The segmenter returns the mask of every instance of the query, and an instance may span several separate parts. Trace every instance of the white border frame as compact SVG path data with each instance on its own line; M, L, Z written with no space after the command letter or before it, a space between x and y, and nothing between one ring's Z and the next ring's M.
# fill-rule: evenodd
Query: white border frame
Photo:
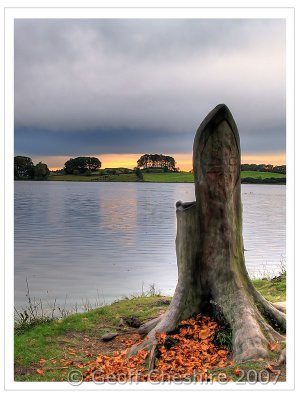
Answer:
M294 8L290 7L266 8L256 8L252 7L244 8L188 8L182 7L174 8L34 8L5 8L5 153L5 235L7 239L5 243L5 316L6 320L5 331L5 390L67 390L71 391L94 390L185 390L227 391L232 390L294 390L295 372L294 347L295 342L294 331L294 257L294 215L294 184L295 180L294 171L295 156L294 151L295 114L294 93L294 29ZM14 283L13 268L14 262L13 227L14 205L13 201L14 187L12 162L13 158L14 134L14 96L13 92L14 84L13 62L14 58L14 22L16 18L131 18L253 18L286 18L287 56L287 67L286 71L287 93L287 164L288 168L287 191L287 253L288 287L287 300L288 349L287 381L278 383L274 385L257 385L229 383L223 385L215 382L213 386L205 385L200 386L171 384L166 385L134 384L124 386L120 384L100 386L90 383L84 383L80 386L73 387L67 382L56 383L40 382L14 382L13 371L13 303Z

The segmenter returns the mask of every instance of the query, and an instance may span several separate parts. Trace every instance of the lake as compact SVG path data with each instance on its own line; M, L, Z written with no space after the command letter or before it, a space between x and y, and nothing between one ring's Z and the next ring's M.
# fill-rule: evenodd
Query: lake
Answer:
M31 296L52 303L55 298L58 303L71 305L76 303L80 305L88 300L109 303L116 299L149 290L151 283L164 294L169 295L173 294L177 279L177 269L175 249L176 223L175 206L176 200L189 201L194 200L194 184L127 183L37 182L26 182L16 181L15 187L15 307L20 308L26 301L26 277L29 284ZM280 262L285 259L286 217L286 187L282 185L244 185L242 187L243 215L243 231L246 263L250 276L265 275L276 275L280 269Z

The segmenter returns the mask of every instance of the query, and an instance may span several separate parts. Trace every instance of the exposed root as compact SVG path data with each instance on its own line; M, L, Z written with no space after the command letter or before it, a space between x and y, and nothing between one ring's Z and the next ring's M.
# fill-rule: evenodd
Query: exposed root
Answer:
M256 335L256 336L243 342L239 348L238 349L238 353L234 356L234 360L239 363L252 360L262 359L266 358L268 353L267 348L267 342L264 344L263 338Z
M286 331L286 315L271 303L265 299L262 295L255 290L254 294L254 298L257 306L259 310L273 328L281 330L284 334Z
M273 342L285 342L285 337L278 332L273 328L259 311L254 309L254 314L246 316L243 315L241 319L241 326L235 330L234 338L235 337L233 349L234 359L239 362L243 362L249 360L255 360L261 358L265 358L268 356L269 344Z
M259 304L255 303L238 291L235 296L231 297L232 302L227 295L227 301L220 298L218 304L229 324L233 332L233 349L234 359L239 362L264 358L268 355L268 344L272 342L284 342L286 338L273 328L285 328L285 315L274 307L258 293L255 298L260 300ZM128 357L136 354L140 350L145 350L149 352L149 366L150 370L155 364L155 359L157 356L157 333L170 333L174 332L182 320L195 315L191 306L182 307L184 298L182 288L179 286L176 291L172 302L167 312L141 326L139 332L142 336L147 335L142 342L131 347L127 353ZM268 323L273 321L272 326ZM235 303L233 308L232 300ZM233 314L231 310L235 310Z
M278 303L271 303L273 307L274 307L278 310L284 313L285 315L286 311L286 307L285 306Z
M156 325L161 321L165 314L163 314L147 322L140 326L139 330L138 328L138 333L142 336L148 334L151 330L155 328Z
M278 328L280 322L281 329L285 324L285 316L270 303L264 299L258 304L262 307L256 307L253 301L248 302L247 298L243 295L239 296L235 295L237 302L234 308L230 307L228 308L228 304L224 303L225 308L220 306L233 331L233 349L234 359L238 362L268 357L268 344L274 342L284 342L286 338L272 327ZM137 354L138 350L147 350L149 353L149 366L150 370L155 364L155 359L157 356L157 333L173 333L179 325L180 321L187 318L186 313L187 307L183 312L183 307L179 308L176 299L174 295L175 302L172 302L168 311L162 315L152 320L141 326L139 332L143 335L147 334L146 338L140 343L128 350L127 357ZM234 314L228 313L228 309L235 309ZM273 326L269 324L270 317L273 320ZM190 312L190 318L194 314ZM267 309L268 315L265 314Z
M285 342L285 336L282 335L278 332L262 318L261 324L264 332L270 342Z
M165 332L169 333L175 329L179 321L175 323L171 317L173 313L170 312L171 308L170 306L170 310L161 316L150 321L140 327L139 332L142 331L142 334L144 334L148 331L146 338L142 342L135 345L131 347L127 353L127 356L130 357L136 354L140 350L146 350L151 353L151 350L157 346L156 334ZM154 349L153 351L153 355L155 354ZM151 356L149 360L151 362Z
M153 346L157 346L157 341L156 339L154 330L152 330L142 342L134 345L128 350L126 356L129 357L136 355L140 350L145 350L149 352L152 350Z
M233 349L234 359L239 362L261 358L265 358L268 353L268 341L262 331L257 319L257 317L254 309L248 306L243 309L240 313L235 315L234 320L230 323L233 330Z
M130 357L136 354L140 350L152 351L150 350L157 345L156 334L159 333L171 333L175 331L181 321L192 316L197 314L197 310L199 313L199 308L191 300L189 296L189 291L185 290L186 286L186 280L183 279L187 276L181 278L177 285L173 298L168 310L163 314L158 317L147 322L140 327L138 331L142 337L146 336L142 342L131 347L127 352L127 356ZM184 284L181 282L184 281Z
M154 343L151 349L149 356L149 361L148 368L149 372L152 372L155 368L155 361L158 355L158 346L157 342L155 343Z

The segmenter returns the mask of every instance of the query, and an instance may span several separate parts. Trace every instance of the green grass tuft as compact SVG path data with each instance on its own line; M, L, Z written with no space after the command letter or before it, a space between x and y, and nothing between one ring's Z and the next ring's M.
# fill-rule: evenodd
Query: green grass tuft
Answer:
M225 347L231 350L232 348L232 330L229 328L225 328L216 332L214 339L214 343L216 346Z
M256 279L252 281L256 289L268 300L273 303L285 301L286 299L286 274L284 273L278 277L272 278Z

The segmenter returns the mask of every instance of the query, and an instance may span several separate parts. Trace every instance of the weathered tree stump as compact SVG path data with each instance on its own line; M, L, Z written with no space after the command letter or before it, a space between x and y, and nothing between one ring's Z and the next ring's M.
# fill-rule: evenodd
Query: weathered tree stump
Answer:
M180 321L202 312L213 314L215 307L222 311L233 332L233 353L235 360L241 362L246 360L262 358L268 354L268 343L277 340L285 340L280 333L285 332L286 322L285 315L256 291L250 279L245 266L242 230L242 214L240 168L241 159L239 133L234 120L227 106L219 105L210 112L201 124L196 133L193 150L193 166L195 178L195 186L196 202L184 203L180 201L176 203L177 227L176 247L178 270L178 282L173 299L165 314L141 326L140 334L148 334L141 344L134 346L129 350L128 355L134 354L141 348L148 349L151 355L149 365L152 366L156 345L156 333L161 332L171 333L175 331Z

